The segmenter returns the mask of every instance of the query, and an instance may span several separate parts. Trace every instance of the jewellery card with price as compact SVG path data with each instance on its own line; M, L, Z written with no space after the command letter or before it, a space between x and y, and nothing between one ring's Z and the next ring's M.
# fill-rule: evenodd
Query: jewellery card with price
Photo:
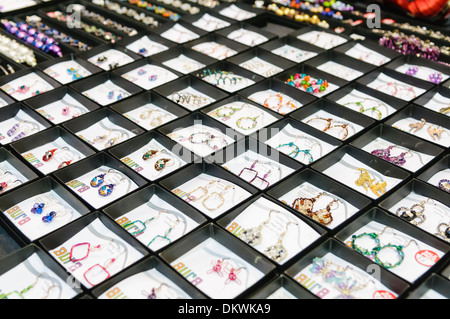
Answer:
M70 287L68 283L63 280L50 269L44 263L37 253L34 253L15 266L4 273L0 277L0 297L8 299L70 299L75 297L79 293Z
M232 233L237 237L260 252L268 258L280 264L285 263L320 237L320 234L300 219L282 207L264 198L260 198L245 209L228 224L226 229Z
M359 132L364 129L361 125L354 123L330 113L323 110L318 110L318 111L308 116L301 121L338 139L344 140Z
M376 156L386 160L394 164L410 171L414 172L418 170L424 166L435 157L415 150L409 149L395 144L384 139L380 137L377 137L362 148L361 149Z
M449 130L441 126L428 121L424 118L420 119L421 120L412 117L408 117L400 119L392 124L391 126L416 136L429 141L446 147L450 147L450 135Z
M375 65L380 66L390 61L391 59L371 49L370 49L359 43L357 43L351 48L345 52L345 54L356 59L363 61L367 63Z
M127 45L126 48L135 53L142 55L146 57L160 53L169 49L168 47L162 44L152 40L147 36L143 36L137 40Z
M333 61L328 61L318 66L317 65L317 69L338 77L343 79L347 81L351 81L363 75L364 75L364 73Z
M14 205L5 211L4 214L31 242L56 230L81 216L71 205L55 192L52 189L51 191L39 194Z
M294 278L297 282L321 299L396 299L398 294L385 286L374 276L332 253L333 252L329 252L324 255L315 257L308 266L301 270Z
M193 72L202 68L206 66L202 63L187 56L183 54L180 54L180 55L172 59L162 62L162 64L173 69L174 70L179 72L183 74L187 74Z
M84 129L77 132L76 133L77 136L94 147L98 150L102 150L108 148L124 141L135 136L136 134L118 125L113 123L110 119L106 117L90 126Z
M166 97L176 103L188 109L189 110L194 111L198 109L213 103L215 99L197 90L190 86L189 86L181 90L174 92Z
M450 98L444 96L438 92L428 101L423 105L424 107L448 116L450 116Z
M107 81L91 88L82 92L82 94L90 99L103 106L105 106L116 102L131 95L130 93L110 80Z
M242 21L253 17L256 16L256 13L245 10L241 8L240 8L234 4L231 4L231 5L219 11L219 14L238 21Z
M181 128L167 135L170 138L197 155L201 157L205 157L223 148L228 145L232 144L235 140L217 129L201 124L196 124L189 127Z
M182 24L176 23L170 28L166 31L160 34L160 36L169 40L177 43L180 44L191 41L200 37L199 35L183 26Z
M220 44L216 42L212 41L207 41L209 42L203 42L192 46L192 49L199 52L216 59L218 60L222 60L230 57L237 54L238 52L223 44Z
M381 92L386 94L406 101L410 101L418 96L423 94L426 90L409 84L400 82L397 80L383 73L380 73L375 80L367 84L367 86Z
M230 32L227 36L227 38L243 44L246 45L253 46L251 47L256 46L269 40L268 38L254 31L243 28L241 28Z
M55 124L59 124L61 123L89 112L89 110L81 103L74 98L69 94L67 94L59 100L40 107L35 110L48 120Z
M172 72L162 67L156 65L146 64L128 72L122 75L122 77L146 90L149 90L153 88L174 80L178 78L178 76Z
M237 101L223 105L222 105L209 112L208 115L244 135L249 135L277 121L277 118L273 116L268 112L251 104Z
M317 221L323 225L331 229L335 228L359 211L357 207L354 206L342 198L316 186L308 182L304 182L277 199L303 214ZM324 214L328 215L325 218Z
M225 71L218 71L201 77L202 80L224 90L231 93L235 92L252 85L256 82L252 80L243 76Z
M337 146L332 145L300 130L293 127L292 125L288 124L264 143L285 154L306 165L310 164L334 150Z
M206 31L210 32L230 26L228 22L211 15L207 13L205 13L196 21L191 24L195 26Z
M318 53L311 51L300 49L295 47L288 44L284 44L284 45L272 50L271 52L282 57L295 62L300 63L307 60L317 56Z
M345 240L345 243L366 257L395 274L409 282L413 282L437 262L444 254L444 253L431 246L396 229L391 228L376 221L372 221L359 229L353 234Z
M154 267L153 269L137 273L117 283L98 297L98 299L175 299L190 299L192 298L174 282L156 269Z
M264 77L270 77L283 71L283 69L256 56L246 61L239 64L239 66Z
M73 59L55 64L49 67L42 71L57 81L63 84L67 84L93 74Z
M299 108L304 105L302 103L292 98L285 93L277 92L271 89L264 90L255 92L248 96L248 99L253 101L281 114L285 115Z
M409 194L401 199L391 207L389 209L390 212L410 223L424 230L437 237L450 242L448 235L450 224L450 212L447 206L442 203L437 199L429 198L411 191Z
M132 121L145 129L149 131L164 124L177 118L177 115L165 110L157 105L152 103L148 103L122 114L126 117Z
M39 75L35 73L29 73L13 80L2 86L1 89L6 93L17 100L22 101L31 97L50 91L54 89L54 87Z
M243 202L251 196L251 193L239 186L227 180L218 178L214 176L205 173L201 173L190 180L182 184L171 190L176 195L206 215L212 218L215 218L239 204Z
M232 251L212 238L209 238L204 241L169 264L193 285L211 298L216 299L224 299L233 298L240 294L250 287L263 277L263 273L237 255Z
M45 129L45 127L25 112L23 110L19 110L15 116L0 122L0 143L3 145L13 142L25 137L32 135Z
M151 141L142 147L128 155L121 158L121 161L126 164L131 168L144 177L150 180L156 180L186 165L187 163L173 152L162 145L157 140L153 139Z
M153 251L157 251L189 233L192 230L198 226L198 223L156 195L153 195L148 202L141 205L117 218L116 221L119 224L145 246Z
M334 34L329 33L322 31L318 31L314 30L298 35L297 37L298 39L311 44L318 47L328 50L347 42L347 39Z
M222 166L242 179L248 182L259 189L265 189L283 179L287 176L294 172L294 169L280 163L273 159L261 155L251 150L249 150L222 164Z
M73 236L69 238L62 244L49 251L50 255L80 282L85 288L91 288L101 283L143 257L142 253L124 241L108 228L97 218Z
M92 206L97 209L106 205L122 197L138 188L138 185L123 173L104 165L100 167L82 175L66 183L65 184L76 194L87 202Z
M106 71L128 64L135 60L130 56L125 53L115 49L109 49L105 51L97 54L87 59L91 63L101 68Z
M345 154L340 160L326 169L322 173L336 180L373 199L375 199L381 196L386 192L395 187L402 180L388 176L387 176L379 172L353 157L351 155Z
M360 113L378 120L381 120L386 117L396 112L396 109L379 99L356 89L354 89L335 102L341 105Z

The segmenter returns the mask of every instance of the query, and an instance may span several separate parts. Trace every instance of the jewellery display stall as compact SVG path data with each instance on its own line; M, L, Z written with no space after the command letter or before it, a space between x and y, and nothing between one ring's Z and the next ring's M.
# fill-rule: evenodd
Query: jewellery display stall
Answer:
M380 26L370 27L374 15L366 12L368 3L355 1L291 0L21 0L0 2L0 299L446 299L450 298L450 41L448 21L438 25L415 19L382 5Z

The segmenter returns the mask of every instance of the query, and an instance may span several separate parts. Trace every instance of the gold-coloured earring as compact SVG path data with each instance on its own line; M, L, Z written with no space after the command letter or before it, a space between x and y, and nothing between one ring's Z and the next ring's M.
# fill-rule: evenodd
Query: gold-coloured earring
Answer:
M421 129L426 125L426 120L422 118L420 122L413 123L409 124L410 130L411 132L414 129L413 133L415 133Z

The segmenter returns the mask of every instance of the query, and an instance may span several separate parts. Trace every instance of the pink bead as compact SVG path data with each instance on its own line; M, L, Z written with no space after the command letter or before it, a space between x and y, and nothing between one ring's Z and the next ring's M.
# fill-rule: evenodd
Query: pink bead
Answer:
M319 88L314 88L314 93L319 93Z

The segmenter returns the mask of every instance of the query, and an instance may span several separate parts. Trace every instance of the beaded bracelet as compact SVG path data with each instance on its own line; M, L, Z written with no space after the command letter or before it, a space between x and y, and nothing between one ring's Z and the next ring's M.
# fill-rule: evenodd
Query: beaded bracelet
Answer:
M1 21L5 28L7 32L13 35L22 41L27 43L40 50L46 53L49 53L57 56L58 57L62 57L62 53L57 41L53 38L48 36L43 33L39 32L30 26L24 23L17 23L3 19Z

